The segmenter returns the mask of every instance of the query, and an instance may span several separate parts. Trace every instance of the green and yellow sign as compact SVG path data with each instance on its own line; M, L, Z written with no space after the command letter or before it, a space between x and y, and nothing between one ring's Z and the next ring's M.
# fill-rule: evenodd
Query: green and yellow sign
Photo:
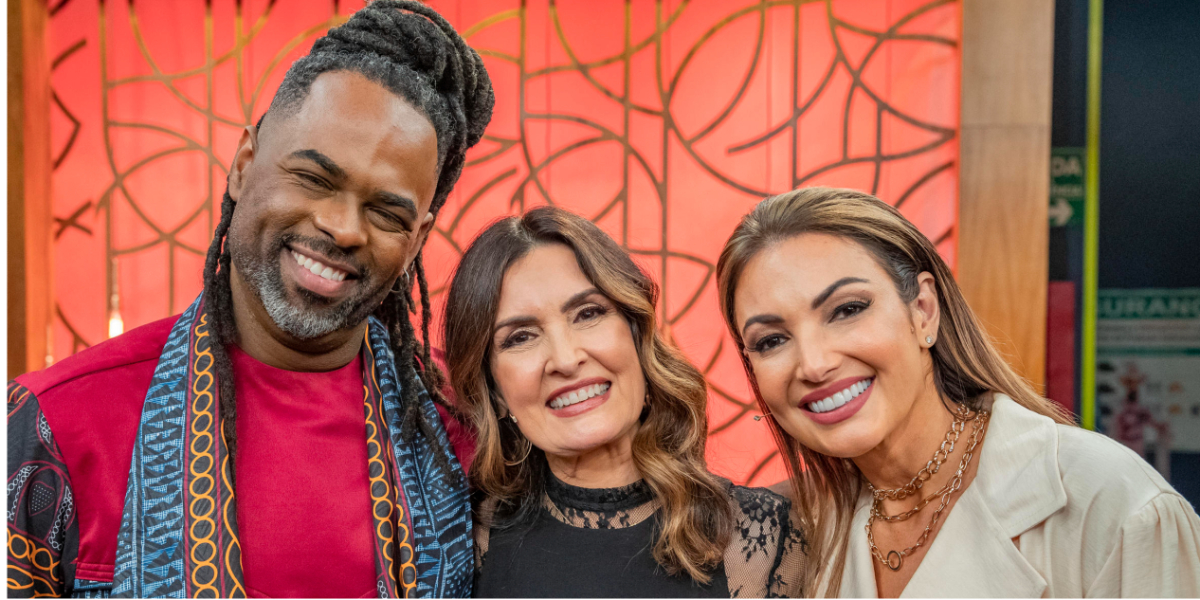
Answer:
M1085 149L1077 147L1054 147L1052 151L1050 167L1051 172L1049 218L1050 226L1061 227L1065 226L1080 227L1083 221L1084 199L1084 184Z

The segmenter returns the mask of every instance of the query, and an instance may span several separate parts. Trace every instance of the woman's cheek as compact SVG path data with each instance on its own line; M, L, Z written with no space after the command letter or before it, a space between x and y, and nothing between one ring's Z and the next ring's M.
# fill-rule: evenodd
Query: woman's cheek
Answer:
M534 403L540 387L540 375L531 367L533 361L527 361L522 359L531 357L507 356L500 367L494 372L502 394L509 400L511 407L523 407Z
M751 361L751 365L754 370L760 393L768 405L774 410L784 408L786 404L787 386L789 378L787 368L777 360L759 358Z
M636 344L633 339L631 331L623 319L616 315L607 315L601 326L592 328L593 334L590 341L598 347L603 348L606 354L621 355L627 359L631 350L636 357Z

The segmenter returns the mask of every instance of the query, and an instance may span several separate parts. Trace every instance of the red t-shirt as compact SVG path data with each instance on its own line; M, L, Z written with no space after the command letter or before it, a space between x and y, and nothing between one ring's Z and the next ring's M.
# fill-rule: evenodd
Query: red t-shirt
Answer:
M369 488L368 461L362 389L362 361L360 357L338 370L319 373L301 373L278 369L259 362L236 347L230 347L238 404L237 509L245 587L250 597L375 597L374 535Z
M251 597L366 597L375 595L374 553L360 357L340 369L323 373L298 373L270 367L231 346L238 400L237 492L239 533L246 590ZM162 349L177 317L171 317L136 329L70 357L48 369L18 377L17 381L34 392L68 467L79 522L80 540L76 578L111 582L132 453L142 406ZM456 453L468 460L473 446L463 427L442 415Z

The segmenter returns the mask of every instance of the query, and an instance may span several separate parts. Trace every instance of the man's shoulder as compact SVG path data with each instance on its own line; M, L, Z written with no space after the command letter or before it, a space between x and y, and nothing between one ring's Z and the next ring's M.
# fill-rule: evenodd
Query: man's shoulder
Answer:
M65 465L60 471L70 489L77 515L79 547L76 576L101 581L111 580L129 471L142 408L163 348L178 315L142 326L69 357L46 369L17 377L15 383L25 389L10 387L9 413L10 461L13 437L34 441L52 440L56 454ZM13 422L14 408L21 409L22 421ZM36 448L41 444L29 443L24 448Z
M65 391L77 386L91 387L105 379L123 380L130 375L138 376L149 367L151 374L179 314L145 325L86 349L42 370L21 375L14 380L39 398Z

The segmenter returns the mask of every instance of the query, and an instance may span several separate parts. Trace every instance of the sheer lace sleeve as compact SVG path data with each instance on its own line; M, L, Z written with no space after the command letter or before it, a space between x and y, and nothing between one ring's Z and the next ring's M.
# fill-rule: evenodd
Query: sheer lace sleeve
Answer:
M734 536L725 554L724 563L731 597L756 598L801 597L808 567L804 532L797 527L791 513L791 504L789 500L766 489L731 486L730 491L736 522Z
M482 567L483 561L488 548L490 537L490 527L494 522L497 503L496 498L485 498L478 501L478 506L475 517L476 518L473 529L473 534L475 546L475 564L477 572Z

